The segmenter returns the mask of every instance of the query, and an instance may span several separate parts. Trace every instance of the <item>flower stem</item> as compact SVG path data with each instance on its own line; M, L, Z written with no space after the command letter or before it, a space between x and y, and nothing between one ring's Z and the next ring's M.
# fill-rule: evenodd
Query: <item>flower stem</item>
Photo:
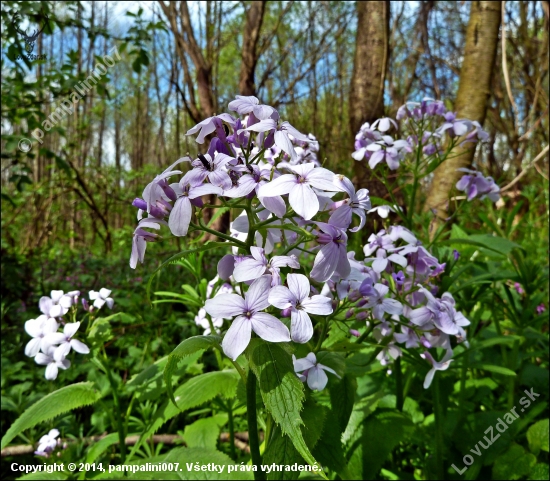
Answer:
M442 414L439 384L439 380L438 376L434 376L432 387L433 391L433 402L435 421L436 434L435 438L436 478L441 480L445 480L445 471L443 465L443 450L444 446L443 429L443 414Z
M401 365L401 357L398 357L395 361L394 365L396 386L396 407L398 411L403 411L404 400L403 391L403 385Z
M247 418L248 424L249 444L252 460L252 464L256 466L257 471L254 471L254 476L255 480L265 480L266 478L265 474L261 469L261 459L259 447L258 427L256 405L256 377L252 371L249 371L247 379Z
M108 366L107 357L105 351L103 352L104 358L104 362L100 361L104 369L111 387L112 392L113 396L113 401L116 412L117 424L119 440L120 456L122 465L125 461L126 455L126 450L125 435L123 421L123 415L121 410L120 401L118 393L117 386L112 376L112 374Z
M228 423L229 430L230 446L231 458L236 461L235 440L234 420L233 415L233 401L229 400L227 403Z

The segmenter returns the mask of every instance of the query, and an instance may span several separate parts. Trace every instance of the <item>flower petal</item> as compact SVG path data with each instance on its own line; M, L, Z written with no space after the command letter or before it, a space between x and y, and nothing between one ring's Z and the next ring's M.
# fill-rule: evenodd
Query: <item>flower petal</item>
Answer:
M297 179L295 175L291 174L284 174L270 182L262 185L258 191L258 197L271 197L283 195L289 193L297 183Z
M238 316L233 322L227 332L222 342L222 348L225 354L233 360L235 361L246 348L250 342L252 325L250 320L243 316Z
M45 373L45 378L48 380L54 380L57 378L58 374L58 367L55 362L51 362L47 365Z
M287 274L287 281L290 292L295 296L296 300L300 303L309 296L311 288L310 283L306 276L302 274Z
M39 352L41 344L41 339L39 338L34 338L29 341L25 347L25 351L24 352L26 356L31 357L35 357Z
M298 309L292 309L291 314L291 337L294 342L302 343L302 344L307 342L312 338L313 334L313 326L308 314L304 310Z
M245 295L245 303L247 310L254 312L261 311L270 305L268 299L271 286L271 277L269 274L264 276L260 277L253 282Z
M67 323L64 327L64 335L68 338L69 338L73 337L76 332L78 331L80 324L80 322L76 322L74 323Z
M330 298L320 295L313 295L310 299L306 299L301 302L301 304L305 311L312 314L321 315L327 315L333 312L332 306L332 302Z
M254 331L258 336L267 341L274 342L286 342L290 341L290 336L288 328L278 319L270 314L262 312L256 312L250 319Z
M237 264L234 269L233 274L235 281L239 282L243 282L259 278L265 273L266 267L263 263L255 259L245 259L245 260Z
M319 200L310 186L304 183L296 183L289 194L289 202L295 212L306 220L310 220L319 210Z
M308 371L307 379L307 383L309 387L313 390L320 391L324 389L328 381L328 377L322 368L318 367L319 366L315 366Z
M87 345L76 339L71 339L70 344L73 350L81 354L87 354L91 351L90 350Z
M207 300L204 307L207 313L214 317L230 318L239 314L245 313L245 302L243 298L236 294L221 294L212 299Z
M269 303L274 306L280 309L285 309L291 307L292 303L296 303L296 298L287 287L283 286L274 286L270 291L268 298Z
M180 197L176 202L170 214L169 218L168 225L173 235L178 236L183 236L187 235L192 214L192 207L188 197Z

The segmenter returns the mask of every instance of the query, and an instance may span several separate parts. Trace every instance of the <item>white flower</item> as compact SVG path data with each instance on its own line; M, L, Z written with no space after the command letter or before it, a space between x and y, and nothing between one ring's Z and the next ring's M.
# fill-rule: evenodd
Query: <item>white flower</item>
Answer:
M99 309L106 303L111 310L114 304L114 300L110 297L111 290L102 287L99 291L93 291L93 290L89 292L89 298L94 301L93 306Z
M37 450L35 454L43 456L47 455L54 450L57 444L57 440L56 439L60 434L57 429L51 429L49 433L45 435L40 438L39 443Z
M51 334L56 332L58 328L58 324L54 318L49 318L45 315L42 315L37 318L29 320L25 324L25 331L33 338L27 344L25 348L25 355L31 357L35 357L41 349L44 353L49 345L46 340L46 337Z
M41 352L36 355L35 360L37 364L46 366L45 377L48 380L56 380L58 373L58 369L60 368L65 370L69 368L71 364L69 360L64 359L57 361L54 358L55 346L49 346L46 353Z
M80 326L80 322L68 323L64 326L64 333L54 333L47 336L45 340L48 343L53 346L58 345L53 354L54 359L57 361L63 361L72 349L81 354L87 354L91 351L85 344L78 340L73 338Z
M39 301L39 307L42 313L47 316L51 318L55 318L60 317L67 313L72 304L72 298L69 296L64 294L62 290L51 290L51 297L43 296Z
M298 359L293 355L293 359L294 369L297 375L302 382L306 381L310 389L320 391L324 389L328 381L328 377L324 371L332 373L339 378L341 377L332 369L322 364L318 363L314 353L310 353L304 358Z

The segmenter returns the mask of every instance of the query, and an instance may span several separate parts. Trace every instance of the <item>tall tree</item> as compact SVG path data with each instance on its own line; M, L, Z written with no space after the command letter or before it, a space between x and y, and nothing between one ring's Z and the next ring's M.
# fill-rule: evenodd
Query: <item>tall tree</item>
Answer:
M390 1L373 1L367 2L357 1L356 5L357 23L356 46L353 73L351 83L349 111L349 121L352 132L356 133L364 122L372 122L384 115L384 85L389 55L389 23ZM363 162L356 162L355 166L356 182L359 187L368 187L372 195L382 196L385 192L382 184L372 178L371 173Z
M466 40L455 109L459 118L467 118L483 124L487 112L488 102L491 92L491 78L494 68L498 42L498 36L501 18L501 1L473 1L471 5L470 17L466 34ZM444 219L448 217L446 211L450 192L462 174L456 169L470 166L474 155L474 151L469 143L464 146L455 148L448 159L436 169L426 202L426 209L434 209L438 219Z
M241 95L249 96L256 95L255 74L255 70L259 57L258 41L260 36L260 32L263 21L265 10L265 1L252 1L246 13L246 22L243 36L242 59L239 84L239 91Z

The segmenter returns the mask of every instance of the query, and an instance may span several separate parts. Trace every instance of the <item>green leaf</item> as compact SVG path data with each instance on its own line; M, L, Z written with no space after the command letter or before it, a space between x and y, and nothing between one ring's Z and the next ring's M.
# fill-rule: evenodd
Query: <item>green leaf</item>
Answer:
M262 461L263 465L292 465L296 463L300 464L303 463L303 459L298 452L290 438L282 432L280 427L276 425L267 448L264 453ZM297 480L300 473L292 471L274 471L267 474L267 480Z
M132 454L136 452L138 448L164 424L183 411L193 408L211 400L218 395L222 395L227 398L234 397L238 381L241 378L235 370L226 370L207 373L194 377L176 389L174 393L174 397L177 402L177 407L170 401L166 401L157 411L155 416L132 450Z
M336 417L335 421L337 421L340 430L340 434L344 432L348 424L353 408L355 400L355 395L357 388L357 381L353 378L349 376L345 376L339 383L334 383L329 387L332 410Z
M149 278L146 289L146 293L148 301L150 302L150 290L152 282L155 277L162 269L168 265L176 263L182 258L190 255L196 253L212 249L219 247L227 247L227 242L213 242L211 241L198 248L184 250L173 256L164 262L153 272Z
M94 388L94 384L90 382L83 382L64 387L44 397L27 409L11 426L1 440L1 447L2 449L12 441L16 436L40 423L51 419L68 411L84 406L92 404L99 400L101 396L98 391Z
M466 238L455 238L439 241L438 244L443 245L448 245L465 244L483 248L507 257L514 248L522 248L521 246L513 242L503 238L495 236L483 234L484 235L471 235Z
M164 378L167 388L169 398L173 404L177 406L177 404L174 398L172 384L172 376L179 362L182 358L198 351L207 349L214 346L219 345L219 336L210 335L212 336L195 336L187 339L180 343L172 352L169 356L168 361L164 369Z
M300 413L304 399L303 386L295 374L291 357L285 350L275 344L260 342L250 355L250 365L259 380L260 392L267 409L271 414L276 423L280 426L283 433L289 436L298 452L309 465L317 464L306 444L300 428L303 423Z
M549 478L549 464L539 463L533 467L531 471L528 479L531 480L536 480L547 481Z
M505 336L498 336L483 340L479 341L475 339L471 341L471 347L461 352L453 357L456 359L467 353L471 352L475 350L479 350L501 344L513 344L516 340L520 341L524 338L520 336L510 335Z
M228 418L227 414L223 413L212 417L200 419L191 424L186 426L184 431L183 438L188 448L200 448L212 450L216 450L218 440L221 427L227 422Z
M475 363L468 366L471 368L479 369L503 375L512 377L516 376L516 372L504 367L495 365L491 365L483 363Z
M104 437L98 441L92 444L86 456L86 463L92 463L102 455L109 447L113 445L118 444L119 440L118 433L111 433Z
M380 410L367 418L352 440L350 448L350 469L354 475L360 474L360 479L368 480L375 479L384 462L399 443L407 440L414 430L414 426L409 417L399 412L384 410Z
M37 471L37 472L26 474L16 479L19 480L32 480L43 481L66 480L68 476L62 472L54 472L50 473L42 471Z
M529 443L529 447L532 453L537 456L541 450L548 452L549 450L549 419L545 419L537 422L530 427L527 432L527 438Z
M492 472L492 478L495 480L517 480L529 474L536 463L536 458L532 453L527 453L523 447L515 443L513 443L507 451L496 458Z
M110 322L110 318L97 318L93 323L91 327L87 338L92 348L98 348L102 346L113 337Z

